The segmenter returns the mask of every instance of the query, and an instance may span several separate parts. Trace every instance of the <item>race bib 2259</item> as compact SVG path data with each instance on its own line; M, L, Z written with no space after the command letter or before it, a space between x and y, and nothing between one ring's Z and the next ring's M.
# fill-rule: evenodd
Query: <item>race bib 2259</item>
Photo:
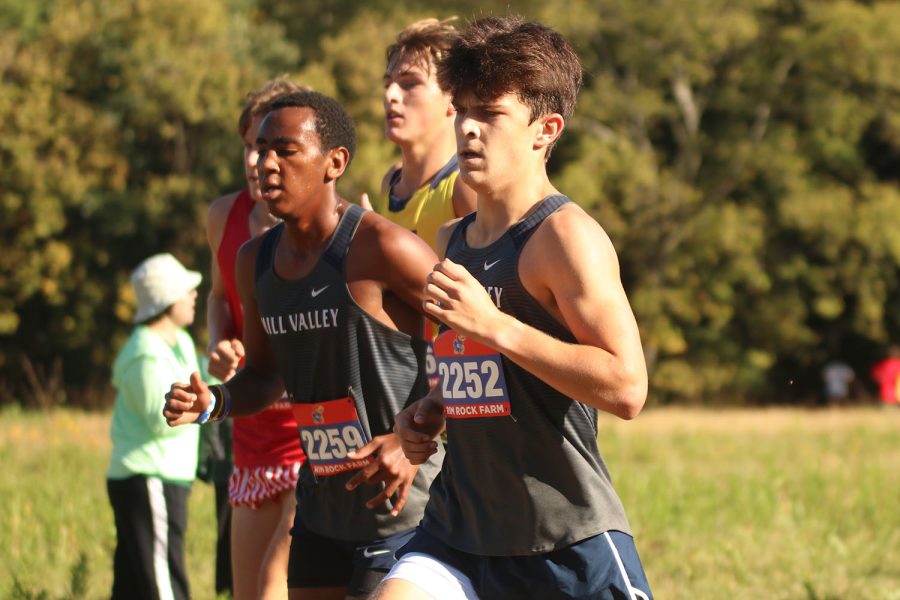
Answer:
M297 403L292 406L295 418L300 430L301 443L313 473L317 476L331 476L348 471L362 468L374 461L374 456L356 460L348 458L348 453L359 450L368 443L367 437L360 421L352 398L348 397L324 402L304 404Z

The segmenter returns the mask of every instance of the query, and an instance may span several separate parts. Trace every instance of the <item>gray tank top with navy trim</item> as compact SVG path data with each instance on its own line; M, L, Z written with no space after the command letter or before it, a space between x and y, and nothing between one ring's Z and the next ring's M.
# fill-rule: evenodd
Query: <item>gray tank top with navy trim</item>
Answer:
M505 357L501 357L511 415L482 418L447 418L448 447L442 470L433 483L422 527L455 549L478 555L513 556L550 552L611 529L630 533L630 527L597 445L597 410L565 396ZM518 277L518 262L524 245L544 219L570 200L564 196L550 196L525 218L512 226L501 238L483 249L470 248L465 241L465 228L476 218L474 213L462 219L452 234L445 256L466 267L485 288L500 309L521 321L566 342L575 342L575 337L527 292Z
M318 404L342 398L351 397L367 441L392 431L394 415L427 391L424 364L425 343L387 326L364 311L351 296L347 285L344 261L364 211L352 204L343 215L325 252L309 275L296 280L284 280L275 273L273 267L275 248L283 230L283 223L266 233L261 243L256 264L255 286L259 315L278 363L290 401L295 404ZM326 476L314 475L309 459L301 468L297 492L297 518L312 532L339 540L362 541L378 539L416 526L421 519L430 484L440 467L442 452L420 468L404 510L396 517L390 516L390 502L375 509L366 508L365 502L378 494L378 488L363 485L349 492L343 487L357 470ZM309 441L301 436L307 455Z

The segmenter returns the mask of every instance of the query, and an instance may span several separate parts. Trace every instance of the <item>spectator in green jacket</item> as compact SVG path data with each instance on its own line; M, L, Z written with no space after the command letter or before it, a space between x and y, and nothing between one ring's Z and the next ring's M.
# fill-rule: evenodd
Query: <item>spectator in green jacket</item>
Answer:
M118 355L113 368L113 384L117 391L111 426L112 454L107 475L108 493L115 517L117 540L114 561L113 599L151 599L164 598L187 599L190 595L184 563L184 537L187 521L187 501L197 468L199 427L170 428L161 413L165 395L172 380L184 380L199 368L194 342L184 328L194 321L196 289L202 279L200 273L186 270L171 254L158 254L147 259L136 268L130 277L139 304L134 320L137 325Z

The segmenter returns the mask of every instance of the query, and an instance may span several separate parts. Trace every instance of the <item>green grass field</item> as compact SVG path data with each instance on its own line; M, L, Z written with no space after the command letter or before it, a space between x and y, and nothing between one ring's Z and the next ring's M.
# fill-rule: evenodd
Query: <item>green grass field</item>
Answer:
M603 417L599 442L630 518L644 563L657 599L900 599L900 410L872 409L815 411L789 410L648 410L632 423ZM115 532L105 490L109 416L57 410L49 415L7 410L0 412L0 597L72 598L72 581L87 599L108 597ZM188 561L194 598L212 598L214 526L212 488L198 481L192 494L188 535Z

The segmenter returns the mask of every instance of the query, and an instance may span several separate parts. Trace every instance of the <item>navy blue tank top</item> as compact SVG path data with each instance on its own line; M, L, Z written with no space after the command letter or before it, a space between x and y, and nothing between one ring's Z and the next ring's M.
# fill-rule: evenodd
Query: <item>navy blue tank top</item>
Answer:
M255 286L260 318L277 360L298 425L302 443L308 459L301 468L297 492L297 519L310 531L339 540L362 541L381 538L418 525L427 499L427 489L439 469L442 453L420 467L405 508L397 517L391 517L389 503L372 510L364 506L378 491L365 484L348 493L343 486L366 462L350 460L348 453L377 437L392 432L394 415L427 392L424 370L425 342L388 327L364 311L353 299L346 283L345 260L364 210L352 204L342 216L323 256L307 276L294 280L282 280L273 269L275 249L284 227L283 223L264 234L257 256Z
M549 552L608 530L631 532L625 513L598 449L597 410L568 397L491 349L446 330L439 335L435 347L447 419L448 448L442 469L433 484L422 527L452 547L476 555L513 556ZM496 241L484 248L470 248L464 235L475 214L462 218L451 236L445 256L464 266L482 284L501 311L562 341L576 343L574 336L527 292L519 277L518 260L530 236L548 216L570 200L564 196L547 197Z

